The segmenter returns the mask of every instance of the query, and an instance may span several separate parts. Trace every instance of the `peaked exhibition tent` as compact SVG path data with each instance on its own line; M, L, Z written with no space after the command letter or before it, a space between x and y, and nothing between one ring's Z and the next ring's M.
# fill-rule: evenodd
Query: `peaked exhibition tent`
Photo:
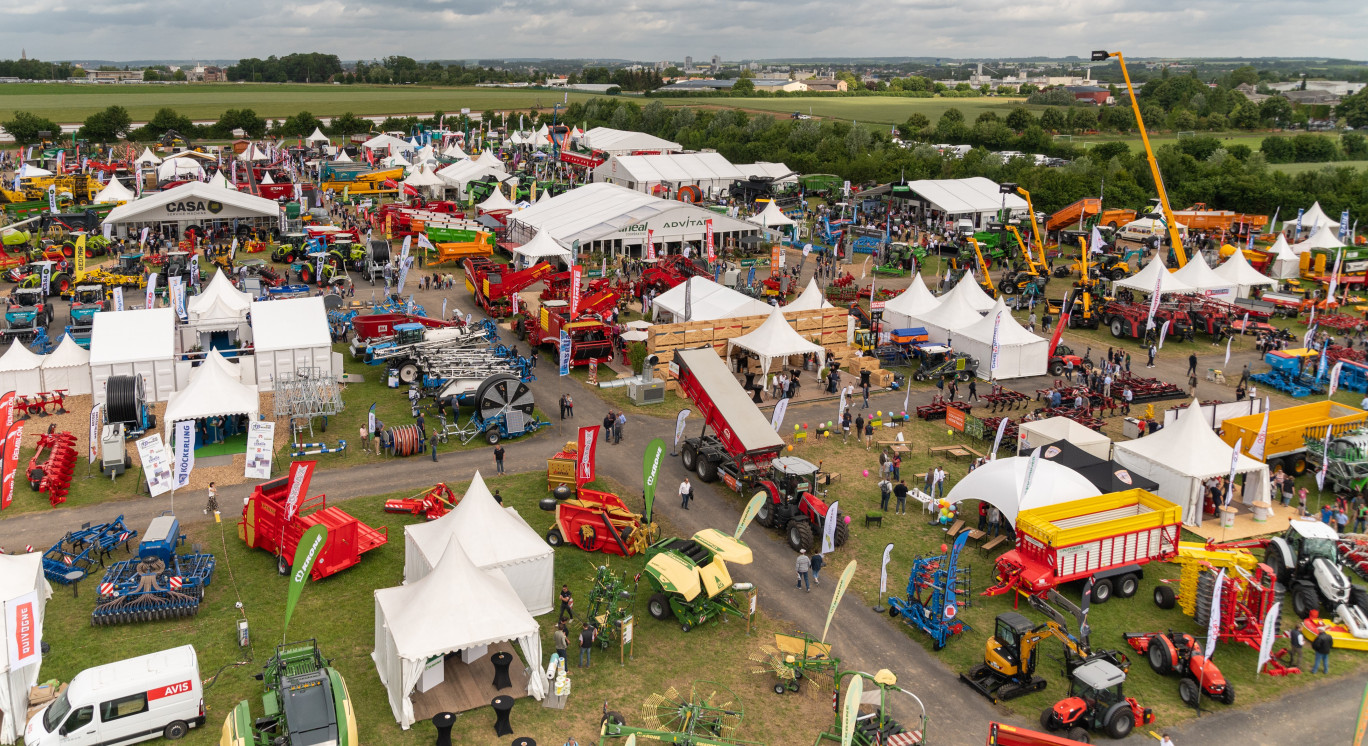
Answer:
M263 173L263 177L260 183L263 185L271 185L275 183L269 172Z
M920 272L918 272L904 292L885 302L883 318L889 328L896 329L921 325L921 317L938 306L941 300L928 289Z
M966 301L967 305L980 313L986 313L996 305L995 299L983 291L975 277L972 270L967 270L953 289L946 296L960 296Z
M1043 447L1041 458L1055 462L1074 470L1091 481L1098 490L1105 494L1137 488L1152 492L1158 489L1158 484L1150 479L1134 473L1113 461L1099 457L1066 440L1060 440Z
M380 134L364 142L361 146L369 149L382 150L388 150L391 146L400 151L416 149L403 139L386 134Z
M454 142L441 152L443 156L460 160L468 159L469 155L457 144Z
M470 560L456 536L450 536L438 562L427 575L407 585L375 590L375 647L372 655L381 683L386 687L392 712L402 728L408 729L415 720L411 696L430 660L471 648L478 648L506 641L516 640L532 673L528 681L528 694L540 701L544 696L544 678L537 669L542 665L540 627L525 607L501 570L481 570Z
M956 484L945 497L952 503L973 499L982 500L999 509L1004 517L1015 527L1019 511L1102 495L1087 478L1071 469L1056 463L1042 460L1038 462L1028 484L1026 478L1030 470L1030 457L1021 456L997 459L977 468Z
M216 349L211 349L205 358L203 365L212 365L218 367L237 380L241 381L243 368L241 364L231 362L226 358Z
M453 510L435 521L405 527L405 582L411 584L425 577L441 560L451 538L456 539L471 563L484 570L498 569L504 574L528 613L535 616L552 611L554 606L554 549L511 508L505 508L496 501L477 471L465 495Z
M529 242L513 249L513 254L527 258L529 265L544 260L558 260L569 266L572 262L571 252L552 237L548 231L539 231Z
M774 308L768 318L755 330L727 341L728 358L734 348L746 349L760 357L763 374L769 374L771 364L774 359L810 353L818 354L819 367L825 367L825 349L819 345L805 339L792 327L779 308Z
M783 214L775 202L770 201L762 212L746 219L745 221L771 229L795 226L794 221Z
M920 321L927 330L930 340L934 342L951 341L957 336L959 331L981 321L984 316L972 306L964 294L957 294L953 291L943 296L941 301L936 307L922 315ZM982 365L987 361L980 361Z
M215 274L202 292L190 298L187 304L187 310L190 324L201 332L232 330L246 323L252 300L249 294L239 291L232 283L225 272L220 271Z
M483 213L510 212L515 209L515 205L503 194L501 190L495 190L491 195L477 205L478 210Z
M1276 286L1277 282L1261 273L1250 265L1242 250L1236 249L1225 261L1214 270L1214 274L1218 276L1225 281L1235 285L1237 297L1248 297L1252 288L1258 286L1271 285ZM1280 235L1278 240L1286 247L1286 242Z
M236 185L232 184L224 175L222 170L218 170L210 179L208 183L212 186L225 189L237 190Z
M196 160L189 158L168 158L157 167L157 176L159 180L164 181L176 180L188 176L197 176L203 172L203 165Z
M324 135L318 127L316 127L312 134L305 138L307 142L313 143L320 142L325 143L329 142L328 136Z
M1291 245L1291 250L1298 255L1312 249L1326 249L1339 248L1346 245L1338 239L1338 222L1333 225L1322 225L1304 241Z
M1284 235L1279 234L1269 252L1272 256L1269 269L1269 276L1277 280L1297 278L1300 274L1300 259L1287 242Z
M814 277L797 297L782 308L786 311L815 310L834 307L825 298Z
M17 642L11 638L0 647L0 743L13 744L22 735L27 722L27 715L30 704L30 689L40 681L41 652L36 662L17 669L11 666L11 643ZM51 586L44 576L41 553L31 552L26 554L0 555L0 606L31 593L35 594L36 605L33 609L34 633L29 643L38 647L42 642L46 603L52 594ZM0 629L7 628L10 624L0 624Z
M675 321L704 321L762 315L769 315L773 307L768 304L724 286L704 277L693 277L656 297L652 302L652 320L659 320L663 313L672 315ZM686 292L689 297L689 309L686 315Z
M1224 279L1211 268L1202 254L1198 252L1191 257L1183 267L1172 273L1172 277L1186 283L1205 295L1226 300L1232 300L1238 284Z
M90 352L77 344L69 334L65 334L56 348L42 360L41 366L43 390L49 391L64 389L71 395L91 394L90 361Z
M219 364L205 363L193 369L187 384L182 390L172 393L166 406L162 421L168 442L175 422L233 415L246 415L255 421L261 405L258 386L245 384Z
M339 150L337 157L334 160L334 162L344 163L349 162L353 162L353 159L343 150Z
M1017 452L1028 456L1036 447L1049 445L1061 441L1067 441L1096 457L1105 460L1111 458L1111 439L1102 433L1093 430L1066 417L1056 416L1032 422L1022 422L1019 428L1017 442Z
M156 165L161 163L162 159L154 154L150 149L150 147L145 146L144 150L135 161L135 165Z
M491 151L486 148L476 160L478 164L494 168L502 169L504 166L503 162Z
M1029 332L1008 311L1000 298L994 309L976 322L955 332L955 349L973 356L979 363L977 375L984 380L1000 380L1041 375L1047 372L1049 354L1049 340ZM992 366L992 343L996 325L999 351L997 367Z
M1194 401L1192 405L1179 414L1173 423L1143 438L1114 443L1114 458L1121 465L1158 483L1159 487L1156 493L1182 507L1184 524L1201 525L1203 501L1202 481L1229 473L1234 449L1220 439L1202 415L1200 402ZM1267 465L1240 453L1235 460L1235 473L1247 476L1241 500L1247 503L1266 500L1269 494L1269 473Z
M127 202L135 199L135 194L125 186L116 178L111 178L109 183L103 187L92 201L97 204L103 204Z
M1322 227L1332 227L1337 230L1341 221L1329 218L1316 200L1311 207L1304 212L1300 220L1301 230L1309 235L1313 234ZM1297 225L1297 221L1290 221L1293 228ZM1288 224L1284 221L1284 230Z
M1189 293L1194 291L1194 287L1176 277L1167 268L1157 254L1146 266L1131 276L1114 283L1114 287L1126 287L1148 295L1154 293L1157 282L1160 289L1160 294L1177 293Z
M22 344L19 340L15 339L6 353L0 357L0 391L12 391L21 396L34 394L44 391L41 370L43 356L37 355Z

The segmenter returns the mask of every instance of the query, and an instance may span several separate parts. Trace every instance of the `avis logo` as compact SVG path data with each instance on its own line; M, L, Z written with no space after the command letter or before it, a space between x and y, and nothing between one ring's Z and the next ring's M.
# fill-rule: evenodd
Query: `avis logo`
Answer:
M147 693L149 699L158 699L186 693L192 691L192 683L189 679L181 682L157 689L152 690Z

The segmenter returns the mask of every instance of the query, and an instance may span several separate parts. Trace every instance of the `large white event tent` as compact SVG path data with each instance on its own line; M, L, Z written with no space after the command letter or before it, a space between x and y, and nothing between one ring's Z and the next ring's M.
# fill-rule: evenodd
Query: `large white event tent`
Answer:
M1018 432L1017 445L1018 453L1029 454L1034 448L1048 445L1058 441L1065 441L1097 458L1110 461L1112 440L1104 434L1091 429L1067 417L1056 416L1041 420L1021 423Z
M755 331L727 340L727 351L729 358L734 348L740 348L756 354L760 358L763 374L769 374L772 360L814 352L818 357L819 367L825 367L825 349L821 346L803 338L789 323L780 308L774 308L769 317Z
M147 401L166 401L176 387L175 364L175 310L168 308L97 312L93 317L90 356L91 387L95 403L104 403L107 378L116 375L140 375L143 379Z
M960 331L982 320L983 314L970 305L970 301L962 294L957 294L952 291L944 296L936 307L922 315L920 321L927 331L931 342L940 343L953 342Z
M516 206L505 196L501 190L495 190L484 200L477 205L478 210L482 213L511 212L515 210Z
M447 184L456 187L461 195L465 197L465 189L470 182L482 179L488 176L494 176L499 182L506 181L509 177L501 165L491 166L467 158L440 169L436 172L437 176Z
M213 277L202 292L190 298L187 304L188 324L182 328L182 334L194 335L192 340L181 337L186 349L198 345L206 349L211 346L212 335L217 332L230 334L229 342L236 346L242 341L249 326L248 315L252 300L250 295L238 290L232 283L225 272L219 271Z
M746 219L747 222L762 226L765 231L771 233L781 233L783 229L793 227L796 223L784 214L775 202L770 201L761 212Z
M1295 254L1300 255L1311 249L1330 249L1339 248L1346 245L1338 239L1338 222L1333 227L1329 225L1322 225L1305 240L1291 245L1291 249Z
M1277 280L1297 278L1300 274L1300 259L1287 242L1283 235L1279 234L1269 252L1272 256L1268 274L1272 278Z
M31 552L26 554L0 555L0 606L15 601L32 604L21 613L29 614L34 622L31 635L22 641L25 646L41 647L46 604L52 593L51 586L44 576L41 552ZM14 744L22 734L27 722L31 688L39 683L42 656L40 651L35 661L20 668L14 668L12 656L20 643L17 630L6 629L7 644L0 645L0 744ZM0 624L0 628L13 627L13 623ZM17 605L13 607L16 617L20 612ZM6 608L6 617L11 613ZM27 655L31 650L22 650ZM32 597L25 599L32 592Z
M401 138L382 133L365 141L362 145L363 148L388 151L392 147L398 151L415 150L417 148Z
M1157 254L1145 267L1131 276L1113 283L1115 287L1123 287L1138 291L1148 295L1153 293L1158 284L1160 294L1177 293L1189 293L1194 291L1194 287L1176 277L1167 268Z
M1097 496L1101 494L1088 479L1072 469L1051 461L1038 459L1032 475L1029 456L1018 456L993 460L971 472L951 489L945 498L953 503L976 498L996 507L1014 527L1019 511Z
M135 165L157 165L161 163L162 159L154 154L146 145L144 150L135 161Z
M1049 341L1026 330L1006 308L1005 304L1000 298L995 308L976 322L954 332L955 350L971 355L978 361L977 375L984 380L1002 380L1041 375L1047 373ZM992 352L995 326L999 350L997 366L992 367Z
M769 304L726 287L704 277L692 277L655 298L652 302L652 320L659 320L663 314L669 314L675 322L689 321L704 321L770 314L772 308ZM689 307L686 314L686 291L689 296Z
M38 355L30 350L19 340L15 339L8 350L0 359L0 391L11 391L20 396L31 395L44 391L41 369L44 356Z
M545 677L537 670L543 664L539 624L528 612L504 573L496 569L481 570L472 562L455 536L450 537L438 563L421 579L402 586L375 590L375 647L372 656L396 721L406 730L416 721L411 697L431 660L465 650L482 649L504 641L516 641L533 672L528 681L528 694L540 701L544 696Z
M174 157L164 160L157 168L157 176L160 181L169 181L191 177L196 177L203 173L203 165L198 161L192 158Z
M940 304L941 299L933 295L927 287L919 271L905 290L893 298L885 302L883 317L886 326L891 329L911 328L921 324L921 318Z
M526 610L534 616L552 611L554 607L554 555L552 547L513 510L502 506L496 501L477 470L468 490L455 508L437 520L405 527L405 582L411 584L423 578L438 565L452 538L456 539L471 562L480 569L501 571L517 594Z
M69 334L64 334L62 340L54 350L43 358L41 365L43 384L43 390L52 391L59 389L65 390L71 395L91 394L90 360L91 354L74 341Z
M1248 297L1253 287L1268 285L1277 285L1276 281L1261 273L1250 265L1242 250L1236 249L1231 256L1214 270L1214 274L1223 280L1235 286L1237 297ZM1279 235L1279 239L1286 246L1285 240Z
M255 379L262 391L273 391L276 378L294 374L298 369L315 368L340 374L340 364L334 369L332 341L322 296L252 302L250 312L254 347Z
M310 143L328 143L329 139L327 135L323 134L317 126L315 129L305 140Z
M1172 273L1172 277L1189 285L1195 290L1207 296L1229 301L1233 300L1238 283L1228 281L1215 272L1207 263L1203 255L1199 252L1190 257L1183 267Z
M570 250L561 245L548 231L543 230L535 234L531 241L513 249L513 255L524 257L529 265L534 264L540 261L551 260L559 261L568 267L572 264L572 258Z
M1195 401L1177 416L1174 422L1154 433L1135 440L1115 442L1114 458L1117 463L1160 484L1156 493L1182 507L1184 524L1202 525L1203 481L1229 473L1234 449L1218 437L1201 413L1200 401ZM1241 453L1236 457L1235 472L1247 476L1241 499L1245 504L1267 499L1269 476L1268 466Z
M957 296L963 298L967 305L980 313L986 313L996 305L996 300L983 290L973 273L973 269L966 271L954 288L947 293L945 297Z
M1338 230L1341 221L1328 217L1317 201L1302 214L1299 222L1302 232L1308 235L1312 235L1323 227L1329 227ZM1284 229L1290 225L1294 227L1298 225L1298 221L1285 221Z
M250 420L256 420L260 407L259 388L255 385L244 384L218 363L207 362L193 369L189 377L189 381L183 389L170 395L162 420L167 439L169 443L176 422L228 416L246 415Z
M834 306L826 300L814 277L810 279L809 283L804 289L794 300L783 306L783 311L799 311L818 310L826 308L833 308Z

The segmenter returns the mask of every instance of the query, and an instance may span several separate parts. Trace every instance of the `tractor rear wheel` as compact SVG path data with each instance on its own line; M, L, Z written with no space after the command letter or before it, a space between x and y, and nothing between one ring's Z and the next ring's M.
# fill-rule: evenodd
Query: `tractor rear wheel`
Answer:
M1175 594L1172 588L1166 585L1160 585L1155 588L1153 596L1155 605L1162 609L1173 609L1176 599Z
M1064 365L1062 361L1052 361L1049 368L1050 375L1055 376L1060 376L1064 369ZM1069 321L1072 327L1072 317Z
M1170 658L1168 647L1160 634L1150 636L1148 643L1147 657L1153 671L1161 676L1171 674L1173 667L1173 662Z
M768 528L773 527L773 523L776 511L772 502L767 494L766 498L757 510L755 518L756 522L763 526Z
M1129 705L1116 709L1106 724L1107 735L1116 740L1124 739L1130 734L1134 727L1134 714ZM1183 680L1191 683L1189 679Z
M811 548L813 542L813 530L811 525L803 515L789 522L787 536L789 545L795 551Z
M662 593L657 593L652 595L648 601L648 612L654 619L663 621L668 619L673 615L669 604L668 597Z
M840 547L846 543L849 537L849 526L846 520L846 515L842 512L838 512L836 519L838 524L835 529L834 538L835 546Z
M1124 328L1121 319L1113 319L1110 324L1110 329L1113 336L1117 338L1123 338L1124 336L1123 332Z
M1300 585L1293 589L1292 596L1292 603L1293 609L1299 619L1305 619L1309 617L1311 612L1319 608L1316 590L1308 585Z

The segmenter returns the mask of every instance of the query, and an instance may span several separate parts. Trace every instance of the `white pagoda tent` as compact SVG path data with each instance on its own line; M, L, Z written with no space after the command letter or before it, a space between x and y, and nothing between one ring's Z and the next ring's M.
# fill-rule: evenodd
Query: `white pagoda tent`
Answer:
M946 293L946 297L957 296L963 299L967 305L982 314L992 309L996 303L995 299L986 293L979 284L974 275L972 270L967 270L953 289Z
M135 199L135 194L120 182L118 178L111 178L108 184L103 187L93 200L94 204L121 204Z
M1138 291L1147 295L1152 294L1157 286L1161 295L1171 293L1189 293L1194 291L1193 287L1177 277L1168 269L1157 254L1145 267L1131 276L1113 283L1115 287L1123 287Z
M495 190L491 195L477 205L478 210L483 213L508 212L515 210L515 205L503 194L501 190Z
M36 394L44 390L42 378L41 367L44 357L33 352L16 338L4 355L0 357L0 391L11 391L20 396Z
M1300 259L1288 243L1284 235L1279 234L1274 244L1269 251L1272 255L1269 271L1269 276L1277 280L1297 278L1300 273Z
M513 254L523 257L529 266L545 260L553 260L560 261L568 267L573 263L570 250L562 245L545 230L537 232L529 242L513 249Z
M1303 213L1300 221L1301 231L1307 235L1312 235L1323 227L1329 227L1337 231L1340 225L1340 221L1329 217L1323 210L1317 201ZM1296 221L1284 222L1284 229L1290 224L1295 230Z
M145 147L144 151L135 160L135 165L157 165L161 163L162 159L155 155L150 149L150 147Z
M1200 251L1191 256L1183 267L1172 273L1172 277L1186 283L1205 295L1211 297L1229 301L1233 301L1238 284L1227 280L1215 272L1207 263Z
M746 219L746 222L762 226L766 231L781 232L779 229L789 228L796 224L793 220L783 214L775 202L770 201L761 212Z
M457 144L454 142L442 151L443 156L460 160L468 159L469 155Z
M977 322L955 332L955 349L973 356L978 362L977 375L984 380L1005 380L1046 374L1049 360L1049 340L1027 331L1008 310L1000 298L995 308ZM992 351L995 327L998 341L998 362L995 369L992 365Z
M42 359L41 368L44 390L51 391L64 388L70 395L81 395L93 393L90 372L90 352L82 347L68 334L64 334L58 346Z
M210 179L208 183L212 186L237 191L237 187L225 177L222 170L218 170Z
M783 307L783 311L799 311L816 310L834 307L825 298L814 277L797 297Z
M1261 273L1250 265L1242 250L1237 248L1223 263L1214 270L1214 274L1236 286L1236 297L1248 297L1253 287L1269 285L1277 286L1277 282ZM1285 240L1279 235L1279 240L1286 246Z
M964 294L958 294L952 291L943 296L941 302L934 308L922 315L920 319L921 325L926 328L930 341L940 343L945 343L952 347L960 331L981 321L984 315L971 306Z
M345 150L339 150L337 156L334 160L334 162L343 163L353 162L353 159L347 154Z
M314 131L306 138L306 142L313 143L328 143L329 139L327 135L323 134L317 126Z
M933 295L927 287L919 271L905 290L893 298L885 302L883 317L886 326L891 329L910 328L921 324L921 318L940 304L941 299Z
M768 374L773 360L798 355L814 353L818 356L819 368L825 366L825 349L820 345L803 338L788 321L780 308L774 308L768 318L756 329L746 334L727 340L727 352L729 358L734 349L739 348L752 352L760 358L763 374Z
M1291 250L1298 255L1312 249L1332 249L1346 246L1338 237L1339 224L1335 222L1334 226L1321 224L1306 240L1291 245Z

